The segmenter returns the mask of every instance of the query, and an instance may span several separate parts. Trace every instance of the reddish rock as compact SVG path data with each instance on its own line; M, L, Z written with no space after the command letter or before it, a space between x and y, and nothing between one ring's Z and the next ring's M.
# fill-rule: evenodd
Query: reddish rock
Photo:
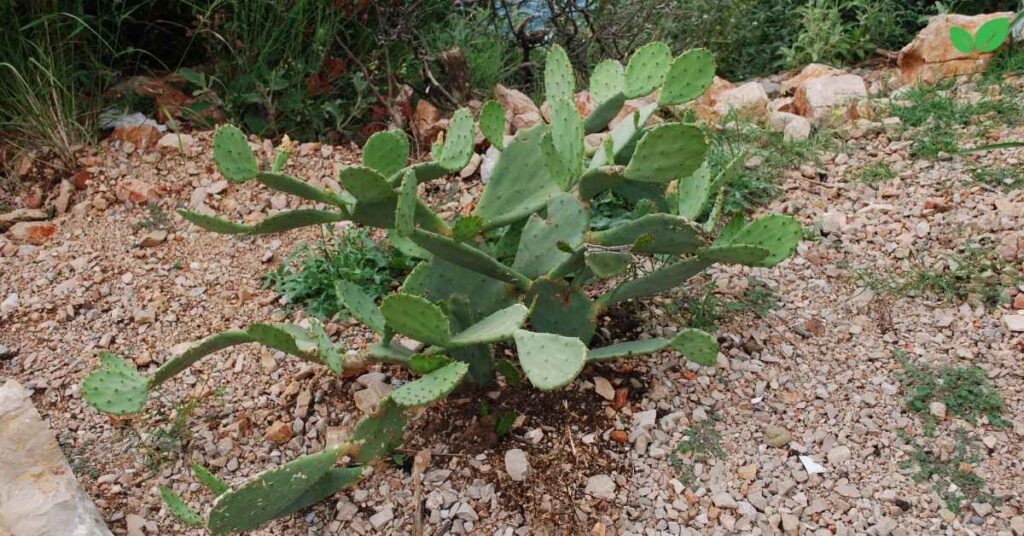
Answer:
M79 171L73 174L71 180L76 189L80 190L84 190L93 177L92 173L82 170L84 171Z
M615 430L610 433L610 438L611 440L621 444L625 444L628 440L628 435L625 431L619 430Z
M508 88L499 84L495 88L495 97L504 109L506 118L510 123L512 128L510 133L514 133L519 130L529 128L542 122L542 116L539 107L525 94L517 90Z
M277 421L269 428L268 428L263 438L274 443L281 444L288 442L293 436L292 426L288 423Z
M117 189L117 198L123 202L129 201L138 204L146 204L154 201L159 198L159 194L158 190L154 185L135 179L127 179L119 182Z
M621 409L627 405L628 401L628 388L620 387L615 390L615 394L612 406L616 411Z
M1024 293L1019 293L1014 297L1013 304L1013 308L1019 310L1024 309Z
M22 194L22 201L27 209L38 209L42 207L43 203L43 197L39 189L34 188Z
M961 75L982 72L986 69L994 54L973 53L965 54L957 50L953 45L950 38L950 27L960 27L975 35L980 26L993 19L1015 17L1013 12L999 12L984 15L970 16L954 14L940 15L931 18L928 25L920 31L913 41L901 49L897 61L900 71L901 82L905 85L920 82L927 84L934 84L941 80Z
M763 86L757 82L750 82L737 86L720 77L715 77L714 81L697 103L696 114L702 120L708 123L717 123L734 111L739 116L750 119L760 119L768 113L769 107L769 98Z
M442 121L440 111L431 103L425 99L420 99L417 103L413 116L413 125L421 142L429 145L434 142L438 135L447 125Z
M134 144L136 148L143 149L155 145L161 136L160 132L155 126L147 124L137 124L118 127L112 133L109 139Z
M15 242L22 242L37 245L41 245L51 238L59 229L57 225L49 222L20 222L13 225L10 229L8 233L9 238Z

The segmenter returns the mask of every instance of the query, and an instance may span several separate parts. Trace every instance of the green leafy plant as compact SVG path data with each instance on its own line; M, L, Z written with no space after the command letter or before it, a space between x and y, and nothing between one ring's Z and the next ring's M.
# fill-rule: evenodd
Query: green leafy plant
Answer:
M548 52L544 78L552 122L519 132L504 148L472 214L447 222L418 198L418 185L460 171L472 157L476 125L467 109L455 111L443 140L433 146L430 161L407 165L410 143L397 131L375 133L365 144L361 163L339 170L340 194L264 167L236 127L222 126L213 137L214 159L222 175L235 182L253 181L316 203L320 207L285 211L248 225L182 209L179 214L197 226L224 234L264 234L341 221L387 229L393 246L421 260L399 289L378 303L356 284L342 280L334 282L339 301L380 339L355 356L327 336L321 322L312 317L308 326L258 323L201 339L146 376L118 357L104 354L100 368L85 379L82 392L90 405L118 415L141 411L149 393L208 354L239 344L258 343L327 368L334 375L375 362L399 365L418 377L389 393L376 412L354 426L348 453L359 466L389 454L400 443L412 409L440 401L457 388L493 388L498 370L510 382L516 367L496 365L496 343L511 345L527 382L539 390L558 390L570 384L588 364L667 351L702 366L715 366L720 348L714 335L688 326L670 338L617 341L597 337L597 319L623 302L669 292L717 263L771 268L789 258L804 233L798 220L771 214L749 222L738 216L722 228L719 224L726 191L740 157L714 176L705 165L707 142L700 128L679 121L647 125L658 108L682 104L702 94L714 75L714 58L700 49L673 57L666 44L653 43L637 49L626 66L612 67L590 80L604 97L599 108L660 91L659 101L642 107L608 133L602 146L591 152L584 149L584 132L602 130L616 113L581 118L573 101L576 79L566 53L556 46ZM213 533L241 530L294 511L300 497L322 497L320 485L340 453L330 450L298 459L218 498L206 519ZM602 230L592 230L589 200L608 190L635 201L634 217ZM417 342L412 348L394 341L398 334Z
M415 259L399 250L373 240L365 230L358 228L348 229L341 237L331 237L317 245L302 244L274 270L264 277L264 286L272 288L287 299L289 304L301 307L309 314L323 320L329 319L344 309L335 292L336 281L348 281L358 286L372 299L376 300L391 291L397 282L411 271L416 264Z
M896 178L897 174L887 162L877 161L862 167L857 173L857 181L867 184L876 184Z
M907 409L922 416L926 423L926 434L933 435L936 424L935 418L929 411L930 403L940 402L945 405L947 413L974 423L984 415L993 426L1004 427L1009 423L1000 415L1006 405L999 393L989 382L986 371L979 367L953 367L949 366L938 368L904 362L904 371L900 379L906 391L905 402Z
M913 448L909 459L900 463L901 468L908 470L916 468L917 472L913 474L914 481L920 483L930 483L933 490L943 501L950 511L959 514L965 502L986 502L997 506L1002 503L1001 499L986 491L986 481L973 470L980 460L977 444L962 430L956 430L953 451L948 458L921 445L914 439L902 431L898 432Z
M967 54L993 52L1004 44L1010 34L1011 22L1010 18L1000 17L988 21L980 26L974 36L967 29L954 26L950 28L950 39L955 48L962 53Z

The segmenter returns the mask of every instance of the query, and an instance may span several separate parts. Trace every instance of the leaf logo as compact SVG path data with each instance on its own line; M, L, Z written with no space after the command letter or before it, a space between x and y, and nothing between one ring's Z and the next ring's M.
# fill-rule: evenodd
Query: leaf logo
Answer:
M982 25L974 36L966 29L959 27L950 27L950 39L954 47L960 52L965 54L980 53L990 53L999 48L1006 40L1010 32L1010 19L1004 17L991 20Z

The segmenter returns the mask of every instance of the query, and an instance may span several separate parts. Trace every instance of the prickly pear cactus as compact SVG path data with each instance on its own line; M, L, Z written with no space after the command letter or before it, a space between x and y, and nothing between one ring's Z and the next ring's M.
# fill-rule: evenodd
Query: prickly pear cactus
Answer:
M214 159L221 175L235 182L251 181L308 201L313 207L280 212L258 222L238 223L213 215L181 211L182 217L201 228L224 234L263 234L344 221L384 230L394 246L422 260L395 293L377 302L352 282L336 281L336 296L379 339L358 352L349 351L315 320L301 325L261 323L208 336L145 375L115 355L101 354L99 368L84 381L82 394L95 409L120 415L141 411L149 392L211 354L234 345L255 343L278 350L340 375L376 362L406 368L410 377L353 427L347 452L357 464L369 464L396 449L416 408L440 401L456 390L491 389L498 373L513 385L525 378L535 388L554 391L570 384L588 364L655 353L705 366L715 366L720 350L714 335L684 326L674 337L615 342L598 335L598 319L620 303L668 293L716 264L774 268L793 254L803 234L799 222L785 215L766 215L748 222L740 217L721 227L721 209L729 183L742 171L742 154L721 170L710 169L704 132L697 124L652 120L664 107L685 105L702 94L714 79L715 58L704 49L691 50L673 58L668 45L653 42L635 51L625 65L610 59L596 65L588 85L598 107L583 118L575 103L576 76L565 52L556 45L550 50L544 72L550 122L519 131L506 142L506 113L496 101L485 103L479 114L479 132L500 154L472 212L453 218L442 217L419 198L420 185L462 170L473 157L477 126L468 110L456 110L445 133L433 143L428 161L410 164L409 139L399 131L378 132L367 141L360 163L339 169L337 189L326 189L282 172L292 147L283 143L271 168L264 171L241 131L227 125L214 135ZM362 467L336 467L343 449L333 448L286 464L232 490L205 469L195 468L196 478L219 497L207 517L207 527L216 534L251 529L275 517L291 514L357 481ZM612 191L634 206L629 216L599 228L593 215L595 198ZM181 500L167 495L168 508L186 523L197 519ZM606 131L627 100L643 97L645 103ZM497 357L497 344L514 349L519 367ZM599 134L600 144L587 150L584 135Z

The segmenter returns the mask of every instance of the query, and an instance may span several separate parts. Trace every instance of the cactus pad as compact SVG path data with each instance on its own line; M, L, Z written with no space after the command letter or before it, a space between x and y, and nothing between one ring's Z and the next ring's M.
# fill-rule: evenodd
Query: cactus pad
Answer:
M529 278L496 260L487 254L465 243L459 243L445 237L419 229L414 232L412 239L416 242L416 244L437 256L462 267L493 278L511 283L521 288L526 288L529 284Z
M625 70L625 94L627 98L638 98L649 94L662 85L672 60L671 51L666 43L658 42L652 42L637 49L630 58Z
M258 223L250 225L236 223L217 217L184 210L177 211L184 219L204 229L223 234L248 234L255 235L276 233L307 226L339 222L347 219L344 213L309 209L281 212L268 217Z
M670 342L671 346L682 354L686 359L704 366L712 366L716 364L719 351L719 344L713 336L703 331L691 328L685 328L675 335Z
M439 401L448 395L459 385L469 369L469 365L463 362L457 361L448 364L398 388L390 394L390 398L398 405L407 408L425 405Z
M608 278L622 275L631 264L634 257L630 254L625 252L605 251L593 251L587 253L585 259L586 266L599 278Z
M190 345L184 351L168 360L153 374L149 381L150 387L156 387L193 364L205 356L231 346L252 342L252 338L247 332L238 330L231 330L209 336Z
M355 456L357 463L366 464L379 457L387 455L401 444L407 417L404 409L387 397L379 406L377 412L373 415L362 419L354 428L352 434L352 440L362 442Z
M343 360L338 350L327 334L321 321L311 316L309 319L310 328L310 332L316 345L317 357L321 361L335 374L341 374L343 367Z
M738 245L714 246L699 249L697 255L702 258L718 263L733 264L740 264L750 266L755 266L769 256L769 251L764 248L742 244L736 244Z
M630 357L655 353L669 346L670 341L662 338L653 338L651 339L639 340L620 343L598 348L590 349L587 356L587 362L597 362Z
M411 169L404 174L397 200L395 219L395 232L400 236L409 237L412 233L415 223L415 218L417 207L417 188L418 182L415 174Z
M480 216L488 227L500 227L523 219L544 207L547 200L561 192L561 188L553 181L547 171L541 149L541 139L546 130L542 125L528 130L518 132L515 139L508 144L502 152L474 210L474 214Z
M695 258L680 261L672 264L666 265L635 279L627 281L612 289L598 301L603 309L614 303L633 298L656 295L681 285L685 281L701 272L713 263L704 259Z
M484 104L480 111L479 122L479 127L485 138L498 150L502 150L504 146L505 118L505 112L501 105L496 101L491 100Z
M468 109L460 108L453 115L449 123L444 147L437 159L438 164L449 171L458 171L464 168L469 162L472 156L475 136L475 125L471 114Z
M595 197L599 194L623 182L625 178L622 174L624 170L624 166L606 166L600 168L588 170L580 176L578 190L580 199L586 201Z
M635 111L632 117L626 118L613 129L605 140L605 145L610 146L610 150L606 147L598 150L590 161L589 169L595 169L607 165L615 165L617 159L624 156L644 132L645 125L657 108L657 103L652 103Z
M276 514L275 517L283 517L298 512L331 496L357 483L361 477L365 468L360 466L348 468L331 468L314 484L306 489L286 507Z
M620 112L626 100L625 96L620 92L597 105L584 120L583 128L585 134L591 134L603 131L608 125Z
M281 466L264 472L252 478L237 489L220 495L209 512L208 527L212 534L224 534L254 529L276 517L309 488L317 483L338 460L340 449L330 448L315 454L302 456Z
M452 228L452 239L458 242L465 242L471 240L480 234L483 230L483 220L478 216L467 216L458 218Z
M158 489L161 499L168 511L180 522L185 525L193 527L200 527L204 524L201 516L189 507L180 496L173 492L169 487L159 485Z
M625 176L632 180L647 182L665 183L677 178L690 176L703 164L707 147L705 138L701 130L695 126L679 123L669 123L650 128L640 140L625 171Z
M655 213L646 215L621 225L606 230L591 233L589 242L603 246L620 246L633 245L634 252L649 254L661 253L676 254L685 254L692 253L705 244L702 231L684 218L664 213Z
M443 355L414 354L409 361L409 369L416 374L423 375L428 374L452 362L452 359Z
M561 388L572 382L582 370L586 362L587 348L578 338L545 333L536 333L524 330L517 330L514 335L519 361L530 382L539 389L549 391Z
M682 104L701 96L713 81L715 72L715 60L713 54L705 49L692 49L678 56L672 63L666 75L658 101L661 106Z
M790 216L780 215L768 215L751 222L733 236L728 244L737 245L748 245L757 246L768 250L769 255L754 265L764 267L773 267L790 256L796 249L803 234L803 229L799 222Z
M435 256L430 260L419 264L408 276L400 289L402 293L419 295L435 303L447 301L453 294L466 294L476 315L487 315L509 304L511 290L507 284L501 281L461 267Z
M387 297L382 301L381 310L388 326L397 332L425 343L444 346L451 340L451 333L449 320L442 310L426 299L419 296L404 294L395 294Z
M711 180L710 173L706 162L689 176L678 179L676 192L677 198L677 212L679 216L692 221L697 219L703 212L711 191Z
M339 170L339 180L346 190L361 203L375 203L394 197L396 193L385 177L371 168L359 166L349 166Z
M577 338L585 343L590 341L596 328L596 310L594 304L580 288L571 286L561 279L551 279L543 276L534 282L527 294L527 303L533 304L530 319L532 329L537 332L550 333Z
M224 125L216 130L213 137L213 147L214 159L221 174L226 178L237 183L245 182L255 177L258 172L258 166L256 158L243 133L236 127L232 125Z
M601 105L613 99L622 94L625 89L625 76L624 69L621 63L612 59L607 59L598 63L592 71L590 80L589 91L594 101Z
M190 464L195 478L212 493L216 496L218 496L230 490L230 487L205 467L194 461Z
M514 304L491 314L452 337L449 344L453 346L469 346L473 345L491 343L511 338L514 331L522 326L526 319L529 312L527 308L521 304Z
M584 152L584 134L583 121L571 97L565 98L557 97L549 99L551 118L550 132L553 144L565 168L573 179L578 176L582 168ZM567 189L570 184L562 183L563 189Z
M277 173L262 172L257 174L256 179L261 183L275 190L293 195L316 202L328 204L341 208L347 208L344 202L336 193L318 188L309 183L289 175Z
M574 250L582 243L584 235L589 228L589 218L586 210L574 196L564 193L551 199L547 204L547 217L543 218L536 214L532 215L523 229L513 267L528 277L535 278L546 273L566 259L570 254L560 249L557 244L564 243Z
M549 49L546 59L545 70L545 94L550 105L556 100L565 100L572 102L575 91L575 78L572 66L566 53L562 47L556 44Z
M100 367L85 378L82 385L82 394L86 401L97 410L114 415L124 415L140 411L145 403L148 395L147 382L132 364L109 352L99 353Z
M306 358L315 353L316 345L300 327L283 324L251 324L246 329L252 340L270 348L281 351L294 356Z
M386 177L390 177L400 171L405 165L408 159L410 148L406 135L400 129L374 133L369 138L363 148L361 159L363 166L374 170Z
M383 334L385 330L385 318L371 296L356 284L346 280L340 280L335 282L335 292L338 299L354 317L378 334Z

